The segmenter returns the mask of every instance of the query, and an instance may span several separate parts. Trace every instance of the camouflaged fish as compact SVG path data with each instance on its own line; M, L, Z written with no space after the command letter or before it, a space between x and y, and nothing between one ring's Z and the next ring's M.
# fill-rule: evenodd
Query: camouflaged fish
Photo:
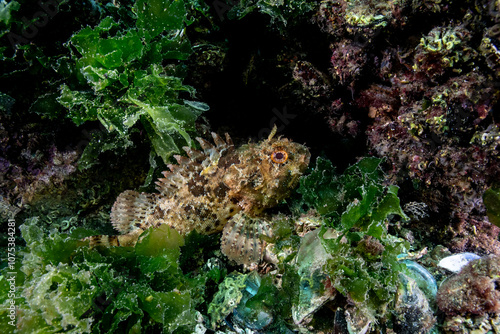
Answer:
M275 127L268 138L257 143L251 143L235 148L229 135L225 134L225 140L213 132L214 145L201 138L197 138L203 151L184 147L187 157L175 155L178 165L168 165L169 171L163 172L164 177L156 182L158 194L141 193L130 190L121 193L112 207L111 216L111 223L121 235L115 236L94 236L87 238L92 246L134 246L142 232L152 226L156 227L165 223L182 234L195 230L203 234L212 234L222 231L221 250L230 259L240 264L258 263L262 259L265 243L261 236L271 236L271 228L264 210L274 206L289 195L297 185L300 177L308 165L310 158L310 153L306 147L284 138L273 138L276 131Z

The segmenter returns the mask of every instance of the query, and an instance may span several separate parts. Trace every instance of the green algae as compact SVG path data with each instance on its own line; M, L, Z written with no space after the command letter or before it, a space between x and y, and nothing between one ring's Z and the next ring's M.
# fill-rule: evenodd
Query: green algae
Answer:
M373 319L385 316L388 305L392 302L399 285L398 272L406 272L406 266L398 260L397 256L409 248L409 243L388 234L386 225L390 217L397 216L408 219L401 208L396 186L387 186L383 184L383 174L380 168L381 159L365 158L345 170L342 175L337 175L330 161L319 158L310 174L301 179L299 192L303 194L303 203L330 218L326 225L334 228L339 235L333 238L323 238L328 229L324 226L319 234L324 248L331 257L325 260L324 270L330 278L332 285L342 294L349 297L362 310Z
M226 323L231 323L235 327L247 330L264 330L268 333L290 331L287 328L285 319L289 317L292 303L290 297L296 294L297 290L287 291L276 286L276 282L277 278L276 274L268 274L260 276L255 270L245 275L239 272L234 272L227 276L221 284L219 284L219 288L208 308L208 314L211 319L211 324L212 328L220 328L224 319Z
M440 59L440 63L443 68L454 68L459 74L462 70L461 67L472 59L477 55L477 52L468 45L471 38L471 33L462 26L447 26L445 27L437 27L431 30L427 35L422 37L419 45L417 49L422 51L424 54L428 54L437 59Z
M388 22L391 18L391 14L390 9L398 5L400 5L401 1L397 1L379 2L375 4L368 2L356 0L347 1L345 19L348 24L354 27L370 27L374 29L382 28L387 26Z
M12 25L15 21L12 16L12 12L18 11L21 7L20 3L16 1L12 1L8 2L2 1L0 4L0 37L8 36L8 34L11 29ZM0 46L0 54L1 58L7 58L6 54L9 48L6 46Z
M85 242L66 234L61 234L55 231L48 232L37 227L37 219L27 220L20 228L28 246L22 252L22 263L19 267L16 284L18 292L15 299L18 310L17 325L21 332L31 332L36 333L65 331L73 333L89 333L97 330L103 332L123 332L126 328L138 331L160 330L166 333L192 332L198 320L195 306L201 302L207 277L202 275L191 277L184 276L179 265L179 258L184 239L176 231L165 225L155 229L148 230L135 248L89 249ZM2 272L2 283L8 274L5 268ZM8 286L1 283L2 295ZM8 319L2 311L2 321ZM7 324L2 322L2 328L7 328ZM81 237L83 231L79 231L78 236Z
M243 297L243 291L247 286L246 282L248 275L240 273L233 273L235 274L228 275L219 286L219 291L215 294L213 299L208 308L208 313L211 318L211 324L213 328L216 328L218 324L236 309Z
M293 25L295 20L299 17L312 11L317 6L314 2L310 2L297 0L286 1L278 0L242 0L232 4L227 14L228 18L233 19L240 19L253 12L258 11L269 16L272 24L276 25L282 32L284 27L288 25ZM219 10L226 8L223 5Z
M194 52L185 28L193 23L198 12L207 10L197 1L183 0L179 1L159 0L145 2L138 0L121 3L109 2L96 2L72 4L62 1L36 4L23 1L0 5L0 36L9 41L11 46L0 46L0 55L3 61L5 76L17 79L17 75L24 72L28 76L27 70L37 76L32 91L26 90L27 99L17 99L17 107L21 103L28 110L52 121L67 118L79 126L93 127L88 122L99 121L102 125L99 136L92 135L78 166L83 169L93 166L102 152L111 151L120 155L121 151L132 146L132 132L143 126L154 153L166 162L172 154L179 153L181 146L192 145L192 137L195 133L194 122L203 112L209 109L207 104L192 100L195 96L195 88L182 83L186 73L184 61ZM36 43L37 36L48 30L43 26L51 21L53 15L56 21L64 17L70 17L69 22L63 22L65 33L50 37L50 43ZM25 15L30 12L42 15L46 22L41 25L28 21ZM50 19L40 9L51 7ZM25 30L32 32L28 39ZM101 140L106 136L112 140Z
M334 255L332 259L327 260L324 270L329 276L333 286L341 293L349 298L372 319L384 317L399 285L398 272L406 272L406 265L397 261L397 255L409 247L408 243L393 237L385 237L373 242L366 233L358 232L345 234L335 239L323 239L324 246L328 253ZM362 241L370 243L371 253L367 251ZM378 254L372 251L376 247ZM351 244L357 245L352 248Z
M365 158L347 169L341 176L337 174L331 162L322 158L318 158L312 172L301 179L298 191L303 197L303 204L316 210L319 214L331 217L330 221L333 227L340 222L346 230L357 224L363 224L377 230L377 235L381 235L381 229L376 227L390 214L396 214L408 219L399 205L396 186L382 186L383 174L380 165L383 159L373 158Z
M292 305L292 316L295 323L300 324L307 323L312 315L324 304L333 298L336 294L335 289L331 286L328 275L324 272L323 268L326 263L332 256L326 251L322 244L322 240L318 236L318 232L322 231L318 229L305 235L301 240L301 245L294 262L297 268L297 272L300 278L299 284L298 301Z

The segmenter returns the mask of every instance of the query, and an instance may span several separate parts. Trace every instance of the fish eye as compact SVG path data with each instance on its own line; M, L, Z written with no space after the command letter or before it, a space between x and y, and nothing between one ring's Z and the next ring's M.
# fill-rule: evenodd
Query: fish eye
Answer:
M288 155L286 151L282 150L277 150L271 153L271 160L275 163L281 164L285 163L288 159Z

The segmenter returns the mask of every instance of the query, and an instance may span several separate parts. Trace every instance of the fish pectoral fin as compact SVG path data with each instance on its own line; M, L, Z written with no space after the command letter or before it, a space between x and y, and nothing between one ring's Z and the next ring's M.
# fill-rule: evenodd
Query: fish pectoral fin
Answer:
M249 265L254 264L258 264L264 257L267 244L263 237L272 237L272 232L271 225L264 219L259 219L251 218L243 214L237 214L225 225L221 241L221 250L229 259L241 264Z

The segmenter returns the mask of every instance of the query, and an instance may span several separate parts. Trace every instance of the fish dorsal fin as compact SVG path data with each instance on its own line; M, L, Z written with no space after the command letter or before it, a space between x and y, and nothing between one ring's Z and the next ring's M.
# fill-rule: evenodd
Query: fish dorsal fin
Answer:
M267 139L268 142L272 140L272 139L275 135L277 131L277 127L275 123Z
M213 144L202 138L196 138L203 150L196 150L189 147L182 147L186 153L187 157L176 155L174 157L178 164L177 165L169 164L168 167L170 171L163 171L164 178L160 178L156 183L156 189L164 196L171 197L183 186L192 179L194 174L206 175L210 174L217 168L218 162L221 156L234 150L234 145L229 135L225 135L225 139L212 132Z

